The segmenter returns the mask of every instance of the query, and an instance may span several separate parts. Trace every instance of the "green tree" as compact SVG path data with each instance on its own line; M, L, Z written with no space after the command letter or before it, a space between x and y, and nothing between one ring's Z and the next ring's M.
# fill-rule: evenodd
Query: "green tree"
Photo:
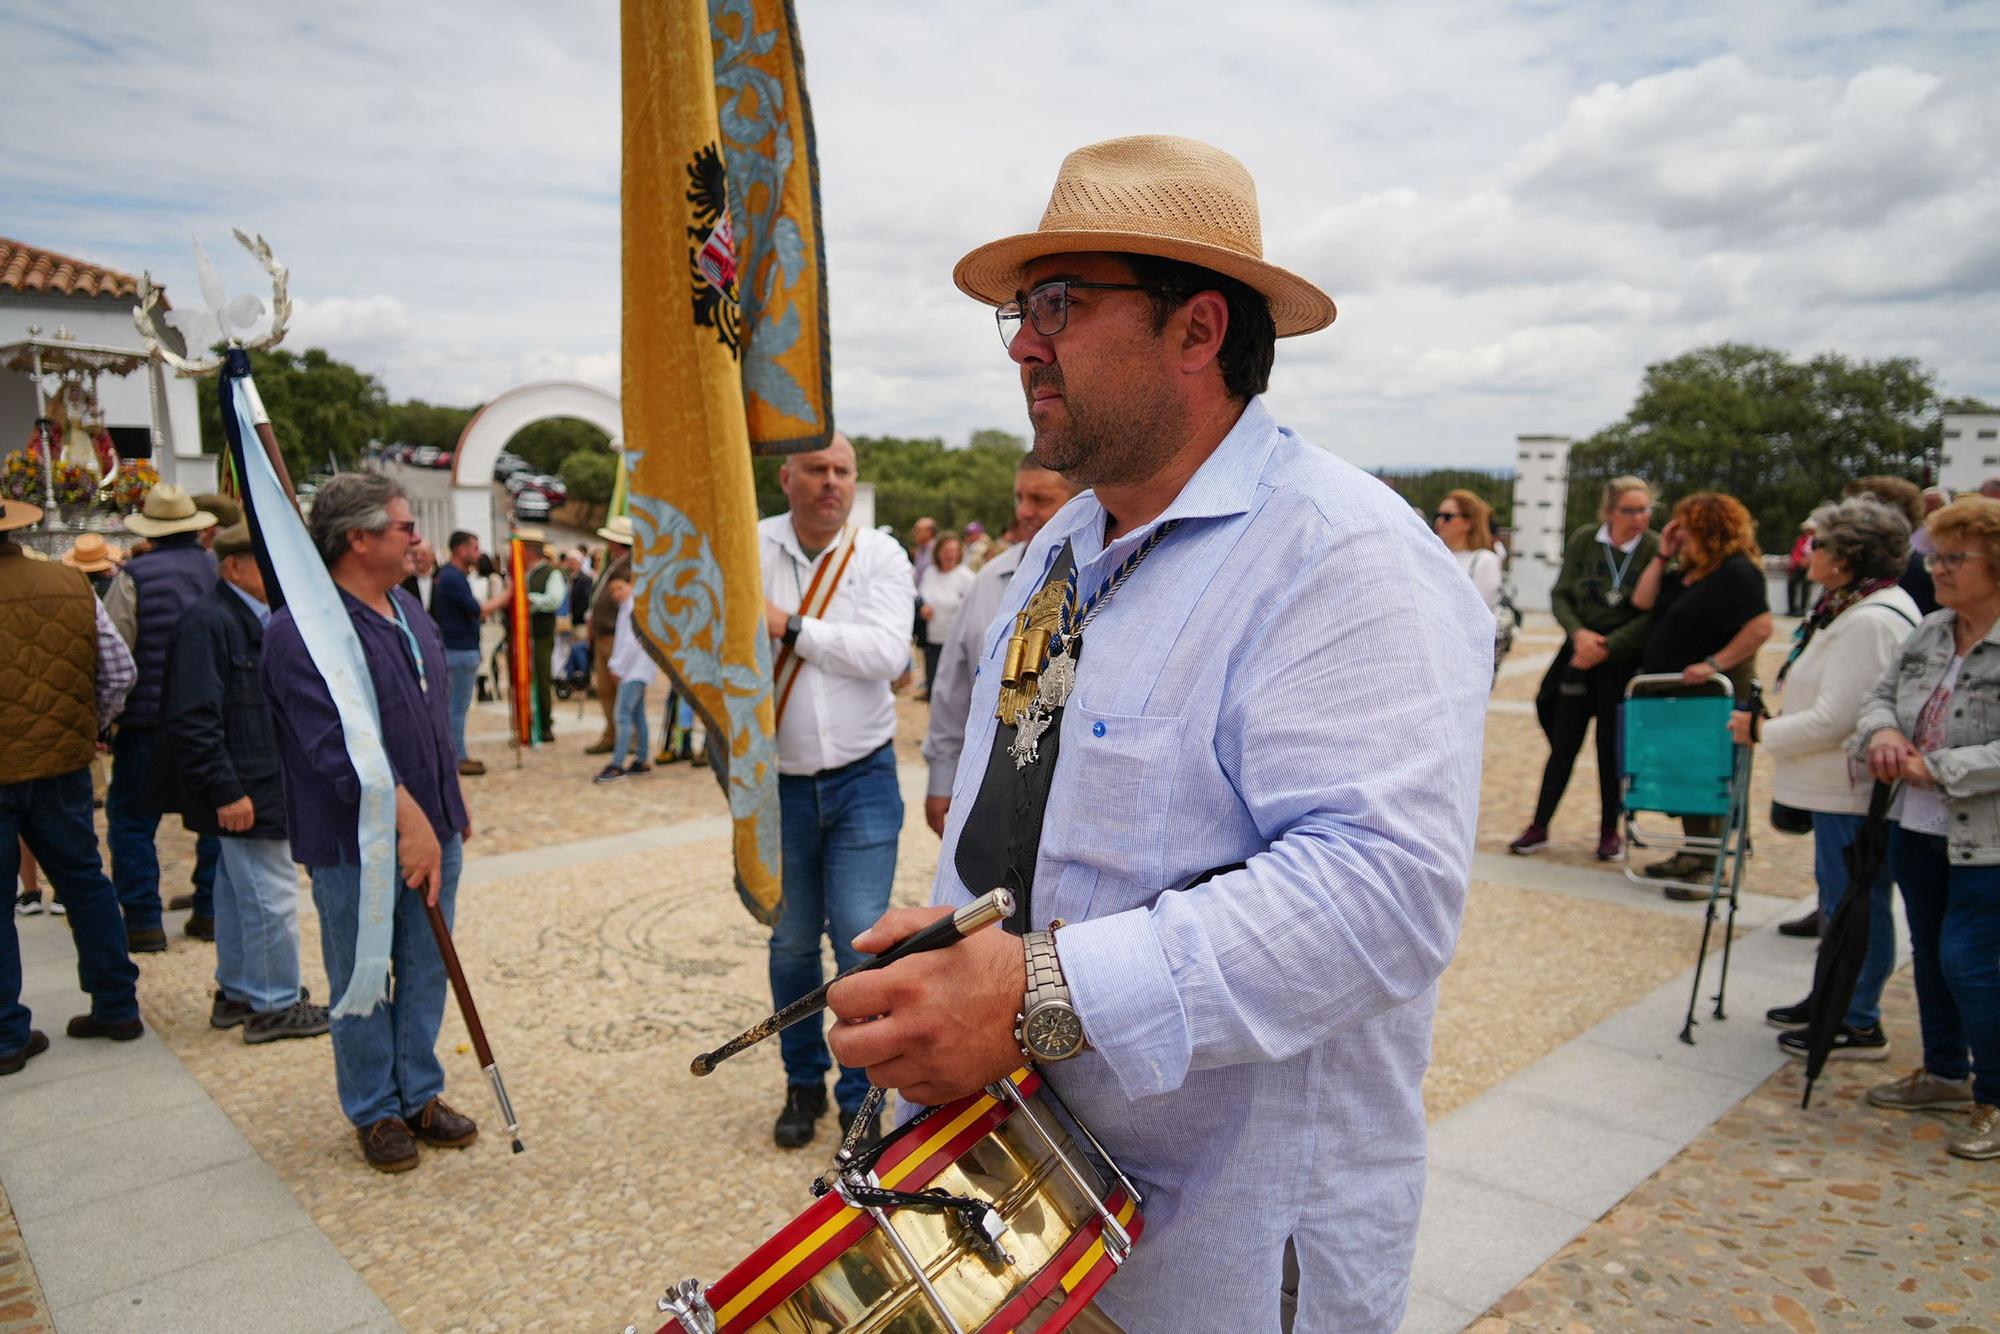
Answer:
M959 530L976 519L996 534L1010 525L1013 509L1013 477L1027 445L1021 438L999 430L976 430L965 448L950 447L940 438L853 436L861 481L874 485L877 524L889 524L900 537L919 516L934 517L944 529ZM786 502L777 482L782 458L759 458L754 464L759 511L767 515L783 511Z
M349 468L357 464L370 440L382 437L389 407L381 385L371 376L315 348L296 353L282 349L249 353L256 384L293 480L334 467ZM224 440L216 393L211 382L200 395L202 435L210 447L220 451Z
M1857 362L1830 352L1799 363L1781 351L1740 344L1718 344L1647 367L1637 398L1625 418L1578 444L1571 454L1567 521L1572 528L1594 520L1604 482L1626 472L1647 478L1669 504L1694 491L1718 490L1734 496L1750 508L1766 548L1782 551L1812 507L1838 496L1846 481L1869 474L1892 474L1922 483L1942 437L1935 377L1912 358Z
M613 456L606 450L583 449L573 453L561 463L560 475L571 500L595 506L609 502L615 483L616 468Z
M508 441L506 448L528 463L538 473L556 475L567 459L580 452L596 452L610 459L609 438L603 431L581 420L569 418L555 418L534 423L524 428Z
M1470 491L1493 507L1492 525L1496 530L1510 527L1512 523L1513 484L1506 476L1474 469L1430 468L1406 470L1378 470L1373 474L1429 518L1449 491L1461 489Z
M436 405L420 400L409 400L388 406L383 429L383 438L386 442L423 446L429 445L445 451L455 450L459 439L474 414L474 409Z

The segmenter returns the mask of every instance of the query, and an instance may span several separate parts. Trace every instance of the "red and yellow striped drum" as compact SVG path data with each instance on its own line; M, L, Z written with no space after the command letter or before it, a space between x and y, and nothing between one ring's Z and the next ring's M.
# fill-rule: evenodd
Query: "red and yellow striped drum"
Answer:
M1126 1256L1143 1227L1137 1193L1107 1159L1115 1180L1107 1185L1044 1102L1040 1076L1025 1068L979 1094L926 1112L891 1134L866 1177L845 1179L705 1292L691 1280L659 1303L675 1316L659 1334L832 1334L836 1331L914 1334L1115 1334L1116 1327L1092 1307L1092 1299ZM935 1192L990 1209L985 1236L959 1212L871 1202L859 1183L883 1192Z

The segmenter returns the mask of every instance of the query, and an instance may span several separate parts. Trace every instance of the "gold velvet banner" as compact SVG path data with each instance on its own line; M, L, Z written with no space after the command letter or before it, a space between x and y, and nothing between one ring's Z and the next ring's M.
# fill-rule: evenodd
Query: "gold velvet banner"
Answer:
M623 412L640 627L654 653L703 721L709 754L731 804L738 892L759 920L774 921L780 894L780 831L769 639L765 629L751 454L817 448L829 433L822 271L811 134L790 5L768 0L625 0L623 15Z

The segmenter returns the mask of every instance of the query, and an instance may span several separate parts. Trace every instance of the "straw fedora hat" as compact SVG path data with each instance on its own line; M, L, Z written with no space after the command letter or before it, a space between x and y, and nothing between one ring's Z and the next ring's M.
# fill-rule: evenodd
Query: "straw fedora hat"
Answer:
M630 515L619 515L610 519L605 527L596 530L597 535L606 541L631 547L635 545L634 526Z
M171 483L159 483L147 494L141 514L127 516L124 521L128 529L150 539L178 533L201 531L216 524L216 515L197 508L193 500L183 488Z
M512 538L525 542L541 544L545 546L549 540L545 529L532 526L520 526L513 529Z
M9 531L29 527L41 521L44 514L43 508L18 500L0 499L0 532Z
M61 559L63 564L86 573L99 573L117 568L123 555L99 533L84 533L79 536Z
M952 277L961 291L991 306L1014 299L1022 270L1030 261L1053 254L1102 251L1145 254L1199 265L1244 282L1267 298L1279 337L1310 333L1334 322L1336 303L1315 285L1265 260L1254 181L1234 157L1197 140L1152 134L1111 140L1079 148L1064 160L1038 230L981 245L958 262Z

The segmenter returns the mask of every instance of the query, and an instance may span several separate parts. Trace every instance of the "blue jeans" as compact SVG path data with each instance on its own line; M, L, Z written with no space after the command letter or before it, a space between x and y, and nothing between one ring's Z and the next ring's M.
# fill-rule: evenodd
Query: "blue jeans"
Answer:
M622 767L629 745L633 762L649 762L649 732L644 710L647 682L639 680L620 680L615 698L614 713L616 732L610 763Z
M430 926L422 895L403 885L399 869L394 909L390 999L365 1016L333 1018L331 1027L338 1093L343 1113L358 1128L392 1116L413 1117L444 1088L444 1074L435 1051L449 980ZM333 1004L344 994L353 969L360 894L360 868L356 863L308 868L321 926L322 952ZM462 860L461 841L455 834L444 843L439 904L448 925L453 921L456 888Z
M162 918L156 838L160 815L148 809L146 791L155 735L153 729L119 728L112 740L113 767L105 804L113 880L127 931L161 928Z
M220 838L220 863L215 895L216 982L225 997L263 1013L284 1009L299 999L300 985L297 871L286 838Z
M1880 994L1895 964L1895 945L1891 877L1886 861L1869 888L1869 945L1844 1022L1855 1029L1868 1030L1880 1023ZM1867 822L1864 815L1812 812L1814 861L1822 923L1830 923L1850 884L1843 854Z
M1890 865L1902 892L1911 939L1912 969L1918 1000L1925 1069L1938 1078L1954 1080L1972 1076L1974 1102L2000 1106L2000 866L1950 865L1946 838L1906 831L1896 826L1890 844Z
M67 922L76 947L80 988L92 997L91 1014L105 1023L126 1023L140 1017L135 996L138 971L127 952L122 915L112 885L103 872L93 820L90 770L87 766L66 775L24 782L0 784L0 884L12 885L19 872L19 845L25 840L50 888L68 910ZM20 1051L29 1041L31 1012L20 1003L21 963L15 921L10 911L0 929L0 1054Z
M770 941L769 973L777 1009L815 990L822 982L821 935L830 936L838 969L844 971L866 958L850 942L888 909L903 811L893 747L887 744L873 754L843 767L808 776L780 775L783 854L783 907ZM787 1027L779 1036L787 1083L820 1087L833 1061L824 1040L823 1015ZM858 1108L869 1087L865 1069L843 1067L835 1089L838 1105L847 1111Z
M475 696L481 661L479 649L461 650L448 650L445 654L451 688L450 707L451 725L456 757L460 762L468 758L465 738L466 720Z
M215 914L215 888L218 872L221 839L217 835L201 834L196 839L196 860L191 876L194 890L191 916L213 918Z

